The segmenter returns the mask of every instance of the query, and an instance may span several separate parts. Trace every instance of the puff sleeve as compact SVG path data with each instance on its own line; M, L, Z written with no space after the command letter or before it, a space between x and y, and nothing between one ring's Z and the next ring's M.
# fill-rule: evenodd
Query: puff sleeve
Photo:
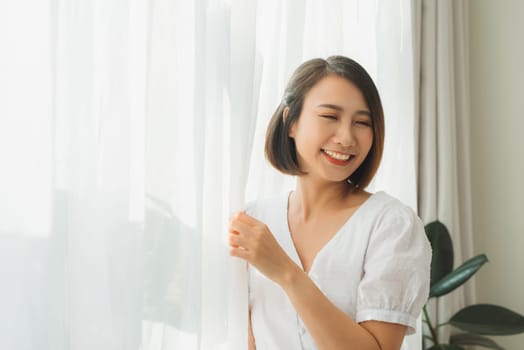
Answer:
M415 330L416 321L427 299L429 291L431 255L431 246L425 234L423 223L411 208L403 205L397 205L388 209L377 219L370 237L364 260L363 271L363 276L358 287L356 311L356 322L374 320L402 324L408 326L406 334L412 334Z

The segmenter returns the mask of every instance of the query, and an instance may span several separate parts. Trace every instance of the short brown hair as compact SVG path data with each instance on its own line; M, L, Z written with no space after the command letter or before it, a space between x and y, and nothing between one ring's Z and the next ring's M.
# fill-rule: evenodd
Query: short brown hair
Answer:
M265 149L266 158L275 168L283 173L291 175L301 175L306 174L299 168L294 140L288 136L289 129L298 119L301 113L305 96L314 85L323 78L329 75L336 75L346 79L357 87L363 95L371 114L373 133L373 144L366 158L357 170L347 179L358 188L363 189L368 185L378 169L383 152L384 138L384 114L378 91L372 79L363 67L352 59L342 56L331 56L325 60L318 58L309 60L301 64L295 71L289 81L284 93L283 99L271 118L266 134ZM286 119L282 118L286 106L289 110Z

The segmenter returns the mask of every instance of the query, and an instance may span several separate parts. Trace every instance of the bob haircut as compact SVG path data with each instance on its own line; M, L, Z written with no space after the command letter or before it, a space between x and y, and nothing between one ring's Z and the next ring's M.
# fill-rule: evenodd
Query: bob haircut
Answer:
M356 188L363 189L370 183L378 168L383 154L384 136L384 113L377 88L369 75L362 66L352 59L342 56L331 56L325 60L318 58L309 60L303 63L296 69L286 87L282 101L274 113L269 123L266 134L265 147L265 155L271 165L284 174L295 175L302 175L307 174L299 168L294 140L288 136L289 129L298 119L301 113L305 96L313 86L323 78L329 75L335 75L346 79L353 84L361 91L370 111L373 131L373 141L372 146L365 160L346 180ZM283 114L286 107L290 109L285 120Z

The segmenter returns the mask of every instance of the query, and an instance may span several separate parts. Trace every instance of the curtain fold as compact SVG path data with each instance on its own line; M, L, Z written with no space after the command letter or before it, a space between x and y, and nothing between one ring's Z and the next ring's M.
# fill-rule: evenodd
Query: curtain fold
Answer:
M153 8L150 53L149 93L146 134L146 160L152 167L146 178L146 193L155 200L149 208L152 214L158 210L158 204L169 209L169 219L176 226L163 229L154 224L155 214L146 219L145 235L172 235L179 249L161 265L176 261L168 281L179 295L174 315L179 321L168 325L163 334L167 343L190 349L244 349L247 342L247 279L245 263L229 257L227 245L227 220L232 211L242 209L255 115L253 90L257 83L255 67L255 2L234 1L230 3L219 1L189 3L185 1L156 1ZM161 318L148 322L147 328L164 323ZM160 169L170 169L171 176L163 176ZM165 68L172 70L167 75Z
M473 256L469 151L469 123L468 60L467 1L423 1L417 4L417 21L421 35L418 39L418 82L419 86L418 119L418 192L419 214L426 224L437 219L445 224L449 230L454 244L455 266ZM451 294L441 298L440 305L432 304L433 316L438 314L441 322L448 320L455 311L475 301L474 280ZM441 330L441 336L447 337L450 332Z

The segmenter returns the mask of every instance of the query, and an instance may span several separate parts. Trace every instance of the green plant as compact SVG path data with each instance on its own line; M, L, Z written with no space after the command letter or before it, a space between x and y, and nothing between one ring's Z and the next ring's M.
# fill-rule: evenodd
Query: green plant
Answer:
M423 336L423 348L430 350L444 349L455 350L465 349L461 346L474 345L492 349L504 349L484 335L511 335L524 332L524 316L500 306L488 304L476 304L468 306L460 310L451 317L449 321L440 323L437 317L436 326L432 324L427 309L427 302L423 309L423 320L429 329L430 335ZM431 273L430 290L428 304L431 299L436 298L438 303L438 298L451 292L469 280L488 260L485 254L480 254L468 260L453 271L453 263L454 258L451 238L447 229L441 222L436 221L426 225L425 230L433 250L431 266ZM450 325L466 332L452 335L448 340L441 341L438 336L437 330L441 327ZM433 344L427 349L426 344L428 340Z

